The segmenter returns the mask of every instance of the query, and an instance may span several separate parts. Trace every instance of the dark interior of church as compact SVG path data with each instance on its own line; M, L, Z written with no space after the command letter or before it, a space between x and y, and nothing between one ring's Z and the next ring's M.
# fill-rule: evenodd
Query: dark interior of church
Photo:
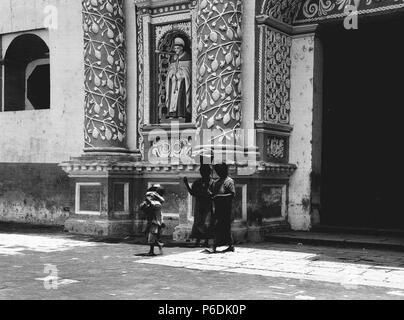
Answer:
M378 229L393 229L404 230L404 216L401 204L402 162L401 151L402 145L402 123L401 110L403 106L404 42L403 38L404 19L386 20L359 20L359 30L345 30L342 23L324 28L320 34L324 49L323 152L322 175L322 224L347 227Z

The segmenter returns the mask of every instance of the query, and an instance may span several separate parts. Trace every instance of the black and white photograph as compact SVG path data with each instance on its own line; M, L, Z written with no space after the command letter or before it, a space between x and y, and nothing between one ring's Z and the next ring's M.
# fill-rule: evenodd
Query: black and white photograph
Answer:
M305 301L404 300L404 230L402 150L404 51L404 0L0 0L0 300L83 301L148 301L150 319L242 318L258 310L251 302L267 311L275 301Z

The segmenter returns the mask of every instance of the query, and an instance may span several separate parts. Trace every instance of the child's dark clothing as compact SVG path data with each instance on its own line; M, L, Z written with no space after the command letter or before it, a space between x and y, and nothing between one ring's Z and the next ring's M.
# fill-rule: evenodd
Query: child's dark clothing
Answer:
M147 240L149 245L156 245L160 247L163 245L160 241L162 230L163 223L162 220L162 205L165 201L164 198L155 192L147 192L145 201L140 205L141 210L146 214L147 222L147 226L145 232L147 236Z

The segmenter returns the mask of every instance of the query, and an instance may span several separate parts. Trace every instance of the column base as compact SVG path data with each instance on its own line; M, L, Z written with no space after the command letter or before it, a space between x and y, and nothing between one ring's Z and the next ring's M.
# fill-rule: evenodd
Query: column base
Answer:
M287 231L291 229L289 225L286 221L282 221L280 222L269 223L261 226L250 226L248 227L247 238L248 242L255 243L265 242L268 237L269 237L271 233L282 231Z
M114 221L108 220L96 220L81 218L69 218L65 223L65 231L74 234L88 235L104 237L115 237L120 238L129 236L134 234L133 229L133 221L131 220Z
M290 230L290 227L286 221L270 223L266 225L258 226L249 226L241 224L236 222L232 227L232 234L234 242L239 244L242 243L256 243L265 242L269 235L273 232ZM192 224L183 224L176 227L173 236L173 240L177 242L187 242L191 241L190 237L192 232Z

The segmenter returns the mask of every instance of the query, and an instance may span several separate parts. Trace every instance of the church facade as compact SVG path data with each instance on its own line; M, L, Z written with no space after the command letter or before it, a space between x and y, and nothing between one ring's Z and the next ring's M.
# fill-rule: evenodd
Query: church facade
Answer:
M310 0L93 0L33 0L15 1L0 2L0 57L1 61L0 116L0 221L62 226L69 232L105 236L124 236L142 233L144 223L139 206L148 187L159 182L167 191L164 210L165 233L177 240L188 240L192 227L194 202L182 181L185 176L192 182L198 178L201 161L205 163L226 162L236 183L234 235L240 241L260 241L267 233L279 230L309 230L320 225L377 229L404 229L402 217L393 208L399 198L392 188L392 175L385 172L393 156L379 151L382 145L392 152L397 149L399 125L392 115L399 102L399 88L387 73L404 67L400 61L401 48L397 44L404 15L404 1Z

